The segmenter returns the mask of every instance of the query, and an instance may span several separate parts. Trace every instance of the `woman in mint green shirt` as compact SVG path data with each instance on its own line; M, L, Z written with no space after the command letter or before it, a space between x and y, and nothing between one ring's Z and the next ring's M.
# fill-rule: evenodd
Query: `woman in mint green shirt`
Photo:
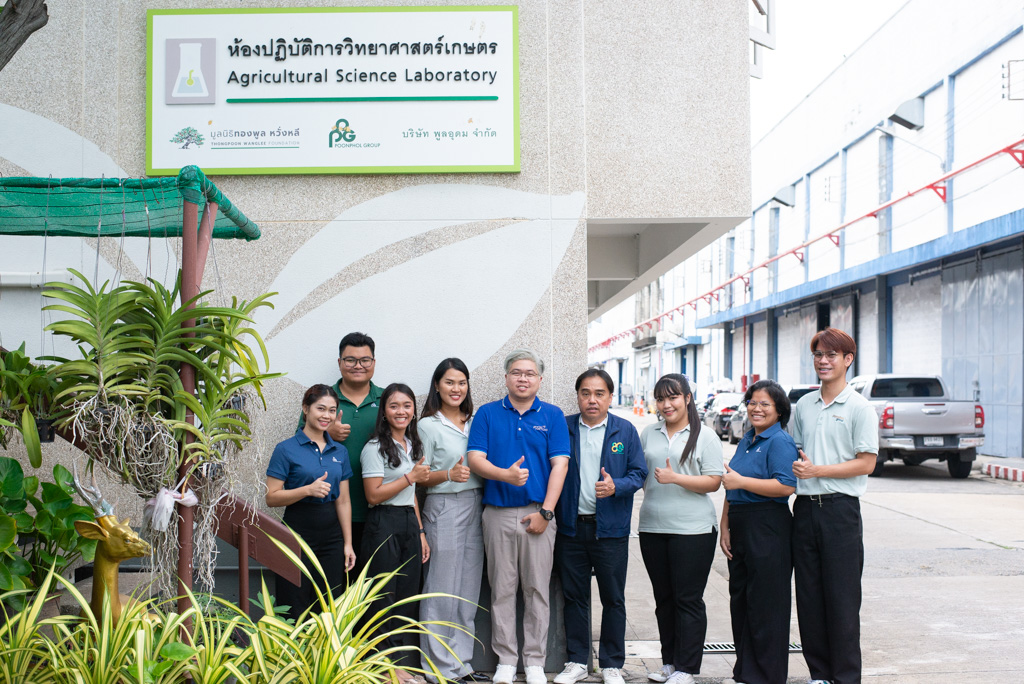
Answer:
M712 431L702 429L688 381L682 374L668 374L659 379L653 392L662 421L646 428L640 436L649 471L639 518L640 548L653 588L663 661L662 671L649 673L650 680L672 684L693 684L695 674L699 674L707 625L703 595L715 551L717 535L717 515L709 494L719 488L724 471L721 441Z
M471 473L466 462L467 445L473 410L469 381L469 370L459 358L447 358L435 369L418 427L424 455L431 472L424 484L427 489L422 515L427 540L439 563L428 564L425 574L423 593L445 594L453 598L437 597L423 599L420 608L420 619L461 625L465 630L435 625L430 628L434 636L425 633L420 639L425 671L428 658L443 676L453 681L478 679L471 664L475 642L474 627L484 564L484 550L481 524L482 514L482 481L478 475ZM443 638L448 647L441 643L437 638Z

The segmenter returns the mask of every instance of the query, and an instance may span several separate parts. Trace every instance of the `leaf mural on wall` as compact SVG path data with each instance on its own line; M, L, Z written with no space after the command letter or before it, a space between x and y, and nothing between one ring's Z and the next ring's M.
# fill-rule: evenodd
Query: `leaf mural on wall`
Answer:
M458 355L473 369L503 345L528 316L551 283L551 275L561 261L581 218L585 201L583 192L554 196L484 186L451 184L414 186L381 196L346 211L300 248L268 289L280 292L274 311L262 312L256 324L265 333L275 368L305 387L337 375L332 353L326 359L322 347L332 349L344 334L357 329L371 335L388 361L378 369L382 381L403 380L419 391L425 388L430 367L443 357ZM323 287L339 273L361 259L373 263L397 252L399 243L412 240L430 244L429 237L441 229L483 222L490 222L485 231L418 252L400 263L362 273L355 279ZM447 218L423 220L424 215Z

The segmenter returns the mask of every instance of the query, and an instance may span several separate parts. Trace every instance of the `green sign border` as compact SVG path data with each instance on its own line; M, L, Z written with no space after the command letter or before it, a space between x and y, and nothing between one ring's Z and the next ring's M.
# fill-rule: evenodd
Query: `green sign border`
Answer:
M513 79L514 163L510 165L430 166L293 167L257 168L220 168L202 167L207 175L288 175L311 174L415 174L440 173L521 173L518 5L505 6L350 7L241 8L155 9L147 10L146 97L146 174L152 176L178 175L179 168L154 168L152 159L153 51L153 24L155 16L166 15L270 14L341 13L431 12L511 12L513 25Z

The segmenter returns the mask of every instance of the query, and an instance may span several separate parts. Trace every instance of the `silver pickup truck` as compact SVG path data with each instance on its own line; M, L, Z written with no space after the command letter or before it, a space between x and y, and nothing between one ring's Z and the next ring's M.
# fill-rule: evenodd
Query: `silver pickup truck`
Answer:
M885 462L899 457L906 465L918 465L926 460L937 459L946 462L950 475L954 478L965 478L969 475L978 448L984 444L984 412L981 405L973 401L952 400L944 383L939 376L881 374L858 376L850 380L851 387L866 397L875 409L879 419L879 451L874 476L881 475Z

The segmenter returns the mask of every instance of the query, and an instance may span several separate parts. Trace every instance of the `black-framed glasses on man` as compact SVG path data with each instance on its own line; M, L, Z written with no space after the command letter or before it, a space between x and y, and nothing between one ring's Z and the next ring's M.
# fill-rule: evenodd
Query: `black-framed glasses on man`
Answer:
M355 367L357 366L365 368L371 366L375 361L374 357L367 356L358 358L354 357L342 357L342 361L345 366L351 367Z

